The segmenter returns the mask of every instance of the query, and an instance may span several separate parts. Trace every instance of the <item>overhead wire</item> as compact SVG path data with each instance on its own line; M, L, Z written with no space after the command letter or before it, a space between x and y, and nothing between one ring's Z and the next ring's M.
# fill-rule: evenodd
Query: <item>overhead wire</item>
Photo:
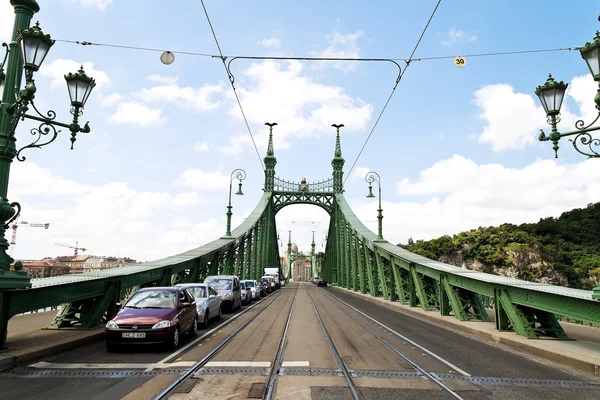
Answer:
M204 0L200 0L212 33L215 41L222 61L230 82L232 88L239 107L243 117L244 121L253 144L260 163L263 170L265 170L265 167L261 157L253 135L244 111L240 100L235 87L233 79L230 73L226 63L226 58L223 54L214 29L212 24L207 10L204 3Z
M405 62L405 66L397 79L396 83L387 99L374 124L371 130L353 163L351 168L349 169L343 182L344 185L351 175L354 168L370 139L394 94L397 87L402 78L406 72L411 63L412 59L420 44L442 0L438 0L437 4L433 10L427 23L422 31L420 36L409 58Z

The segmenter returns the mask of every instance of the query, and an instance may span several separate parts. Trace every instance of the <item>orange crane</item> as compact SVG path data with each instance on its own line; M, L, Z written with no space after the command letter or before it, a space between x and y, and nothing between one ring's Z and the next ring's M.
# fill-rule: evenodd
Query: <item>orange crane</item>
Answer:
M71 262L71 272L72 274L77 273L77 262L76 258L78 254L78 250L81 250L85 252L87 249L78 246L78 241L76 241L75 246L73 246L65 244L55 243L55 245L74 249L74 257Z
M11 258L13 254L13 253L16 243L17 228L20 226L39 227L43 227L44 229L48 229L50 224L48 223L29 223L25 221L21 222L16 221L11 224L12 233L10 252Z
M75 246L73 246L65 244L55 243L55 245L74 249L74 256L75 258L78 254L78 250L82 250L84 253L87 249L86 248L78 247L78 242L76 242Z

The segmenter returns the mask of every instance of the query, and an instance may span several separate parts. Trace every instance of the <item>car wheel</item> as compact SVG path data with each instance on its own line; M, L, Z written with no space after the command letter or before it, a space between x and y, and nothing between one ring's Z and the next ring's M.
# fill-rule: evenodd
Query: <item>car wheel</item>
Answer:
M170 346L172 349L176 349L177 348L179 344L180 336L179 327L176 327L173 334L171 338Z
M108 352L118 352L119 348L119 346L113 343L106 342L106 348Z
M189 335L192 337L196 337L198 332L198 321L197 317L196 317L193 322L191 328L190 326Z
M205 314L203 322L203 327L208 327L209 321L209 310L207 309L205 313Z

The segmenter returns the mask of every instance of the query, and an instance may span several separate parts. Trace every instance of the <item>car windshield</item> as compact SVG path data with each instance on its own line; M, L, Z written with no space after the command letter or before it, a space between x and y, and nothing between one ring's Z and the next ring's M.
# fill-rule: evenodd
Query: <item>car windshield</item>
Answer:
M240 285L241 289L245 290L246 289L246 285L245 282L240 282Z
M151 291L143 291L135 293L126 304L124 308L138 308L149 309L153 308L162 309L170 309L175 308L176 302L175 293L170 291L149 290Z
M249 287L254 287L254 282L245 282L245 284Z
M195 286L193 287L187 287L188 290L196 299L201 298L205 298L207 297L206 293L206 289L205 287Z
M230 279L213 279L205 281L205 283L209 283L217 290L231 290L232 280Z

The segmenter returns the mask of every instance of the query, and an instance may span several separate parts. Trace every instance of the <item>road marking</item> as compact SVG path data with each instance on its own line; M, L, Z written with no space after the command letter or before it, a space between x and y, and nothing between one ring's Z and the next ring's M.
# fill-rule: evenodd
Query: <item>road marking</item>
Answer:
M310 367L309 361L284 361L281 366L284 367Z
M178 356L184 352L189 348L199 342L199 341L213 333L216 330L220 329L228 324L231 325L232 321L253 308L263 302L261 300L242 311L222 323L186 345L172 353L156 363L147 368L145 371L150 371L154 368L160 365L164 365L168 360ZM198 347L202 345L200 344Z
M271 362L267 361L268 362L252 361L208 361L203 367L250 367L268 368L271 366Z
M151 367L156 364L131 363L119 364L113 363L109 364L95 363L51 363L42 361L32 364L30 364L29 367L37 368L52 369L142 369Z
M433 357L450 367L454 370L466 376L470 377L472 375L459 368L455 365L427 349L417 343L406 337L402 335L366 314L334 295L329 292L326 293L330 295L339 301L357 312L372 321L384 327L399 337L417 347L423 351L429 354Z

